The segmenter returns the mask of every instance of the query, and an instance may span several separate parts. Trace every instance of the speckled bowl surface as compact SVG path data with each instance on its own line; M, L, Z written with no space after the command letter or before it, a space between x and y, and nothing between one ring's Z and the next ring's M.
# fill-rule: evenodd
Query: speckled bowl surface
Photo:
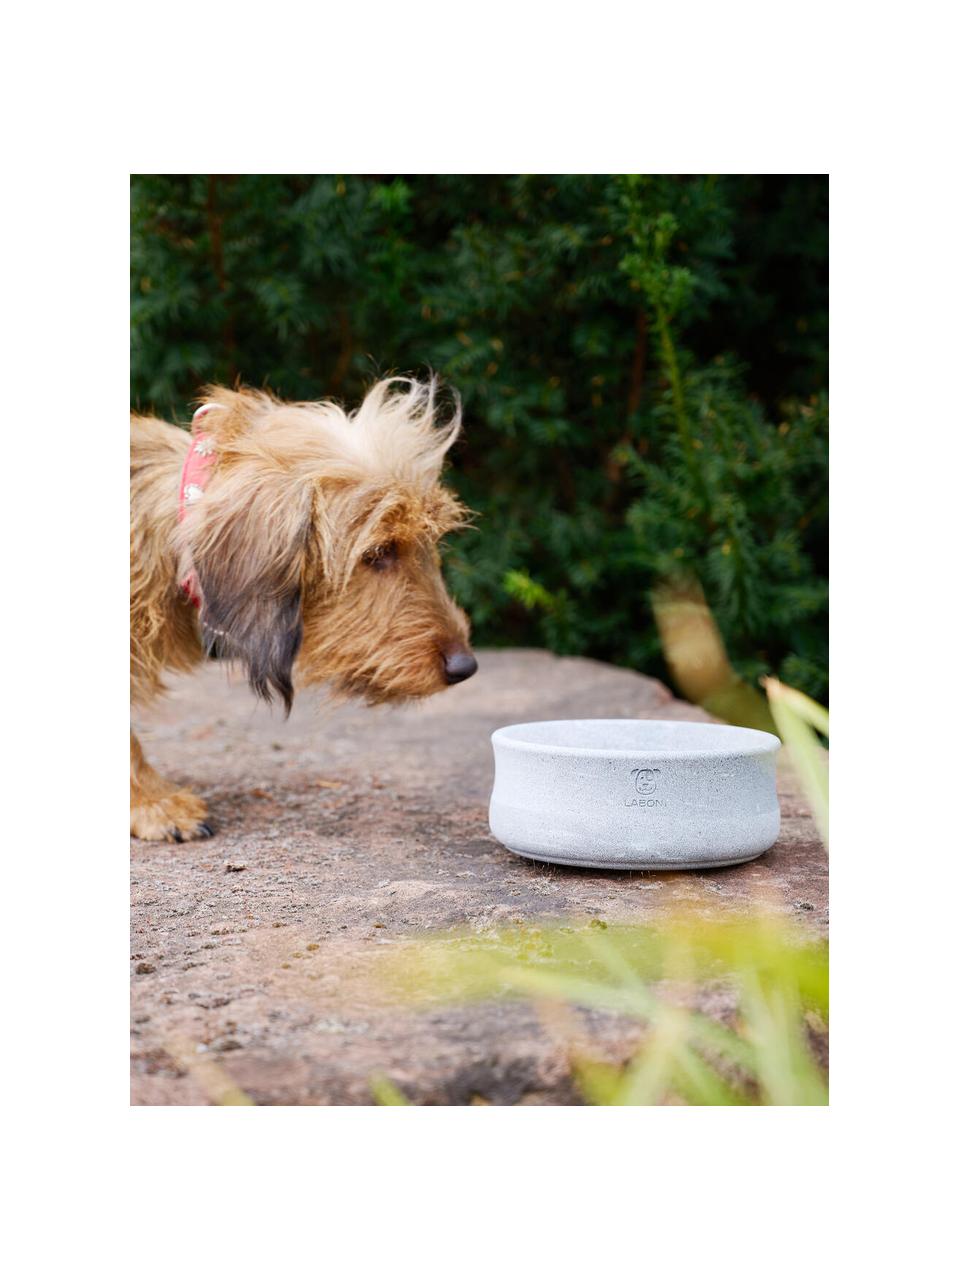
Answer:
M779 835L780 817L774 770L780 739L765 732L725 725L670 721L597 719L538 722L507 726L492 733L496 775L489 813L491 833L508 849L527 858L594 868L633 869L714 868L748 861L769 849Z

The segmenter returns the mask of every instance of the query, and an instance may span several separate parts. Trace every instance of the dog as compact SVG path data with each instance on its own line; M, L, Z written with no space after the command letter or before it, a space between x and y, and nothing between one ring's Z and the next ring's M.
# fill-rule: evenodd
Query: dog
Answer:
M285 403L262 391L209 386L194 419L193 434L154 418L131 414L131 704L143 707L163 692L163 673L191 670L213 651L242 663L254 693L268 701L276 696L289 714L295 686L325 684L333 693L377 704L425 697L472 676L478 666L469 644L469 620L448 594L442 579L438 543L445 534L464 525L469 514L440 478L446 454L461 430L459 399L445 422L437 409L437 382L392 377L375 384L352 415L333 402ZM143 839L182 842L212 835L205 805L197 795L163 778L147 763L137 738L131 733L131 834Z

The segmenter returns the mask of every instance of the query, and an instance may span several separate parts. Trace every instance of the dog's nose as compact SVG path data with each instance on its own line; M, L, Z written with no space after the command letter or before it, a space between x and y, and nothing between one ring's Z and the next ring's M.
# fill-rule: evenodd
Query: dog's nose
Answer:
M472 652L464 646L456 646L443 651L443 663L445 679L448 684L454 684L462 682L472 676L478 670L478 663Z

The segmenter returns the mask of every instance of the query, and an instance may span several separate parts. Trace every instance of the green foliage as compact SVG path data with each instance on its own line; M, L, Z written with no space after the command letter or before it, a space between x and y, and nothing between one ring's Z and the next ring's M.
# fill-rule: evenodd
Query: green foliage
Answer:
M340 397L355 403L371 379L387 371L440 372L464 397L467 432L453 459L453 481L479 518L452 542L447 564L453 589L471 613L480 644L540 644L664 673L648 595L654 583L680 569L699 578L737 670L750 681L770 672L817 698L826 688L825 180L818 178L594 175L506 176L147 175L133 179L133 399L141 407L185 419L191 398L205 381L241 378L294 398Z
M693 1105L826 1105L826 1076L818 1058L825 1042L828 1013L828 956L826 944L800 937L774 916L761 914L711 921L699 915L681 916L657 926L608 926L602 922L514 928L495 935L442 934L410 945L406 951L392 954L388 978L402 999L456 1003L478 1000L531 999L541 1010L542 1019L565 1039L578 1083L586 1100L596 1105L654 1105L677 1100ZM624 1066L602 1061L572 1014L575 1009L602 1010L636 1020L643 1033L638 1050ZM722 991L729 993L729 1012L722 1021L698 1011L694 991L710 990L714 1005ZM406 1103L407 1099L382 1079L373 1093L380 1104Z

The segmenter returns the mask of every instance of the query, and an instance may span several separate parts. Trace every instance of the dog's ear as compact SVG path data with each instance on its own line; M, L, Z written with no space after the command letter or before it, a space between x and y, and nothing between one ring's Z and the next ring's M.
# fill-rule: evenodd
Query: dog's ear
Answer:
M203 511L190 534L190 552L201 600L200 622L207 647L244 663L252 689L268 702L277 693L289 714L293 698L292 669L302 641L301 595L305 560L312 517L310 490L281 483L280 478L233 475L227 483L212 486L201 505Z

